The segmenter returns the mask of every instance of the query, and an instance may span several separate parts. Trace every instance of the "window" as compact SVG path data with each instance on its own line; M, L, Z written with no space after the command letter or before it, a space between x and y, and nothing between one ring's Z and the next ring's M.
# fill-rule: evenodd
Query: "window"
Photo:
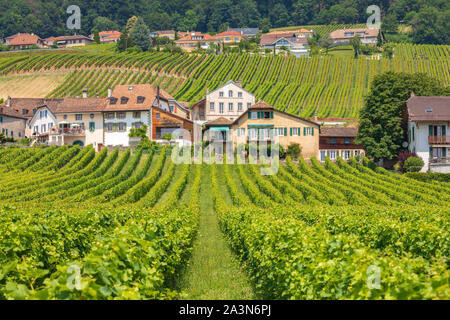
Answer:
M11 130L11 137L15 136L14 135L13 130Z
M108 132L110 132L114 131L114 124L112 123L107 123L106 126Z
M334 150L330 151L329 152L329 156L331 160L335 160L336 158L336 151Z
M140 118L141 116L141 112L133 112L133 118Z
M46 132L46 124L42 124L41 127L41 132L44 133Z
M238 92L238 97L241 98L242 98L243 95L242 92Z
M127 103L129 99L126 97L121 97L121 104L127 104Z
M51 131L49 130L53 127L53 123L51 122L49 123L48 124L48 130Z
M249 138L251 139L255 139L257 136L257 132L256 130L258 129L253 128L249 128L251 129L248 129L249 134Z
M114 119L114 113L107 113L106 116L107 119Z
M256 112L249 112L250 118L251 119L257 119L258 115L258 113Z
M351 142L351 138L347 138L349 137L345 138L344 139L344 144L350 144Z
M350 158L350 150L345 150L343 153L343 157L346 161L347 160Z
M294 136L298 136L299 134L298 135L299 128L292 128L292 135Z
M242 103L238 103L238 111L242 111L243 107L243 104Z
M304 127L304 136L308 136L313 135L313 133L312 135L313 131L311 127Z
M20 133L19 131L18 136L21 137L21 132Z
M277 135L280 136L284 136L284 128L277 128L276 131L277 131Z
M122 112L118 113L118 118L120 119L124 119L126 117L126 113Z
M228 96L231 97L233 97L233 91L231 90L229 90Z
M345 32L344 35L346 37L353 37L354 36L354 32Z
M63 115L63 119L66 120L67 119L67 115Z
M93 119L94 119L94 114L90 114L90 118Z
M160 119L160 113L156 113L156 119Z
M210 102L210 111L214 111L214 102Z
M118 131L122 131L120 132L126 131L126 123L118 123Z
M137 99L137 104L143 104L143 103L145 99L146 98L142 96L138 96Z
M237 131L238 136L245 136L245 128L238 128Z
M134 123L133 127L137 129L142 128L143 128L143 123L141 122L138 122Z
M336 138L330 138L329 142L330 140L330 144L336 144L337 142Z
M115 105L117 103L118 99L113 97L110 98L110 103L111 105Z
M229 111L233 111L233 103L229 103Z
M38 132L38 126L34 126L33 131L34 132Z
M250 108L251 107L251 103L249 101L247 104L247 108Z
M269 112L264 112L263 117L264 115L264 119L269 119L273 118L273 113Z
M219 96L222 97L224 97L224 92L219 92Z
M25 109L23 109L22 112L23 115L26 115L27 114L27 110Z
M170 110L170 112L172 112L173 114L174 110L174 106L169 106Z
M360 150L355 150L354 152L354 156L359 156L360 154Z
M89 131L93 132L94 130L95 132L95 122L89 122Z
M326 153L324 150L321 150L320 153L320 159L321 161L325 161Z
M3 123L3 118L4 117L0 116L0 123Z
M220 114L224 113L224 103L219 103L219 113L222 113Z
M76 114L75 117L76 122L77 121L81 121L82 119L82 114Z

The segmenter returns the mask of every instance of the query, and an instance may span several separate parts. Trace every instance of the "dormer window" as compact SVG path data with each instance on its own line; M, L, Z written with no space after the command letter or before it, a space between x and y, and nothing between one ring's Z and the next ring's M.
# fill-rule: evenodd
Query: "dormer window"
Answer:
M129 99L126 97L121 97L121 104L127 104L127 103Z
M135 88L132 86L131 86L127 89L130 91L131 91Z
M432 112L432 108L427 108L424 110L428 113L431 113Z
M23 109L22 112L23 115L26 115L27 114L27 110L25 109Z
M137 99L137 104L143 104L143 103L145 99L146 98L142 96L138 96Z
M115 105L117 103L118 99L113 97L110 98L110 103L111 105Z

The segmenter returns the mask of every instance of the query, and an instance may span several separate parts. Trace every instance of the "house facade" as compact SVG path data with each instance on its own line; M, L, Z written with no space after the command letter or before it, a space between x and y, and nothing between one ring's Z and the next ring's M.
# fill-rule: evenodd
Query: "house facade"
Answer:
M76 145L85 146L91 144L98 152L103 146L103 110L107 100L103 98L87 98L87 91L85 96L81 98L65 98L55 113L57 125L50 130L49 144L54 145Z
M54 127L57 125L57 120L55 114L56 109L52 108L48 105L44 105L37 108L35 113L31 119L29 123L29 127L31 128L31 137L42 143L45 143L49 141L49 136L52 129Z
M174 30L158 30L160 31L155 31L150 33L150 35L152 38L165 37L169 38L171 40L175 40L176 36L176 31Z
M364 156L365 154L362 146L355 144L355 139L359 130L354 127L321 127L319 138L319 153L318 157L321 162L324 162L326 157L330 157L330 160L335 160L340 157L347 161L350 157L360 156Z
M45 41L48 46L51 46L55 44L59 47L68 47L85 46L90 44L94 41L92 39L82 35L74 35L70 36L63 36L46 38Z
M176 114L163 109L153 105L152 110L152 117L151 124L152 122L151 133L151 140L160 142L165 141L169 134L178 146L192 145L193 140L193 122ZM188 134L181 134L175 137L173 136L174 132L179 129L184 129L190 133Z
M16 110L9 108L5 107L4 105L0 105L0 131L5 137L10 138L17 139L21 139L25 137L25 131L27 120L21 113Z
M178 40L174 41L177 46L181 47L187 51L191 51L196 50L200 45L200 48L204 49L208 49L212 43L219 45L219 41L215 38L209 35L210 34L205 34L198 32L189 32L189 33L182 37Z
M201 122L203 124L221 117L224 117L232 121L233 121L248 110L249 107L255 104L255 96L246 90L237 82L230 80L222 86L210 92L207 90L206 98L193 105L192 109L192 118L197 121Z
M421 97L412 95L406 103L407 132L409 145L409 151L415 153L423 160L425 164L421 171L429 171L450 173L450 97Z
M42 48L46 47L45 40L36 35L32 33L31 34L27 33L19 33L17 34L6 38L5 44L9 46L11 50L19 50L32 48L33 46L37 46L38 48Z
M236 31L224 31L226 32L219 33L214 36L217 40L224 44L235 44L239 43L242 39L246 39L247 37Z
M223 123L218 123L216 128L220 126L222 131L227 131L227 127L233 130L233 139L235 146L248 143L269 140L276 136L278 137L280 145L286 150L292 143L299 144L301 151L301 155L306 159L317 158L319 145L319 132L320 126L316 123L281 111L274 108L263 101L260 101L253 105L230 125ZM220 130L210 128L210 130Z
M116 43L120 39L121 33L121 32L114 30L110 30L112 31L103 31L99 32L99 36L101 44L102 43ZM94 34L90 34L89 38L92 40L94 40Z
M303 32L300 30L296 31L282 32L274 32L262 35L260 41L260 47L263 49L268 49L275 50L276 54L280 53L283 49L289 50L291 54L297 57L305 56L309 56L309 48L307 40L309 33Z
M252 38L257 36L260 33L260 29L258 28L228 28L227 31L235 31L248 38Z
M361 29L342 29L336 30L330 33L330 37L333 41L333 45L342 45L349 44L351 39L356 36L360 38L362 44L375 45L377 44L377 39L380 29L359 28Z

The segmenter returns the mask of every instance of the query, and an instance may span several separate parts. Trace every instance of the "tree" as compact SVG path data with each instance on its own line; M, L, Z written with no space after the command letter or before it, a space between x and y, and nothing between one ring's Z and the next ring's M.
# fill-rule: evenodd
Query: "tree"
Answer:
M115 22L106 17L98 16L93 21L93 25L92 32L96 30L99 31L117 30L120 27Z
M384 56L391 60L393 58L394 50L393 46L390 44L386 44L383 48L383 56Z
M354 52L354 58L358 58L361 45L361 40L359 36L355 35L350 41L351 46L352 45Z
M413 74L388 72L376 76L373 81L369 93L365 98L364 105L360 113L360 125L356 143L362 145L368 156L375 160L386 159L390 160L394 159L402 148L401 145L406 139L406 133L402 126L403 107L405 102L409 98L412 90L417 95L429 96L450 95L450 89L442 86L436 79L432 78L425 74L418 73Z
M388 14L383 20L381 26L381 30L386 33L397 33L398 28L398 24L397 19L394 14Z
M145 23L142 18L138 18L135 23L130 32L130 36L133 40L135 46L139 47L142 51L144 51L148 50L151 46L150 31L146 24Z
M121 52L128 51L126 50L130 47L133 47L134 45L133 41L128 34L126 28L123 28L119 40L116 45L116 47L117 51Z
M131 16L133 17L129 18L126 24L126 27L127 33L130 33L132 28L133 28L136 23L138 19L139 18L135 16Z
M382 47L383 45L383 38L381 30L378 32L377 39L377 45L378 47Z
M329 48L333 45L334 41L333 40L330 36L331 35L327 35L327 36L321 39L320 43L321 47L325 49L326 50L326 54L328 54L328 52Z
M100 44L101 41L100 40L99 31L98 30L94 30L94 42L98 44Z
M414 18L412 22L413 38L413 42L420 44L448 44L450 41L450 34L448 31L450 28L450 10L448 10L441 12L435 8L427 7L420 10Z
M271 19L265 18L264 18L259 21L259 27L262 33L268 33L270 30L271 25L270 20Z

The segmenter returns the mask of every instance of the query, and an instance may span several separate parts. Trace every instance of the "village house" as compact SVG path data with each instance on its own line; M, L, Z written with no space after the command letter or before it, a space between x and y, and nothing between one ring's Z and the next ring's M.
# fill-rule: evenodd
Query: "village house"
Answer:
M103 113L106 103L106 98L88 98L87 89L83 89L83 96L80 98L65 98L55 112L57 125L50 130L49 145L76 145L85 146L91 144L96 150L100 151L103 146Z
M215 35L214 37L219 41L224 44L235 44L239 43L242 39L247 39L247 37L236 31L226 31Z
M379 29L360 28L358 29L342 29L336 30L330 33L330 37L333 41L333 45L341 45L350 44L350 40L357 35L361 40L362 45L363 44L376 45L379 32Z
M226 128L233 129L233 139L235 146L248 143L273 139L274 135L278 137L280 146L285 150L292 144L299 144L302 157L306 159L317 158L319 145L319 132L320 126L316 123L311 121L276 109L269 105L262 100L253 105L230 125L223 123L218 123L216 128L220 126L222 130L214 129L209 130L227 131Z
M8 108L4 105L0 105L0 131L5 137L10 138L17 139L21 139L25 137L25 131L27 120L28 119L24 116L17 110L10 108Z
M422 169L423 172L428 171L450 173L450 136L449 132L450 124L450 97L438 97L416 96L412 93L405 106L405 119L409 143L409 151L416 154L426 163Z
M32 33L31 34L25 33L18 33L5 39L5 45L9 46L11 50L16 50L29 49L35 47L41 48L45 48L46 47L45 40L39 37L39 36Z
M99 36L101 44L102 43L115 43L119 41L121 34L121 32L114 30L110 31L103 31L99 32ZM90 34L89 37L92 40L94 40L94 34Z
M46 38L45 41L48 46L51 46L55 44L55 42L58 47L68 47L85 46L90 44L94 41L92 39L82 35L72 35L68 36L62 36Z
M240 83L230 80L222 86L210 92L207 89L206 98L194 104L191 109L193 120L198 121L203 124L221 117L224 117L232 121L233 121L241 115L246 112L249 107L255 103L255 96L243 88Z
M323 162L327 156L332 160L336 160L338 156L346 160L350 159L350 157L362 156L366 155L361 145L356 145L355 141L358 131L358 129L354 127L321 127L319 138L319 160Z
M155 31L150 33L150 35L152 38L165 37L169 38L171 40L175 40L176 36L176 31L172 30L162 30L158 31Z
M169 112L163 109L153 105L152 110L152 119L151 140L161 142L168 141L169 135L176 144L180 146L191 145L193 141L193 131L194 125L192 121L188 119L182 117L174 113ZM177 135L179 136L174 136L175 131L179 129L183 129L189 132L188 133Z
M176 45L182 48L187 51L191 51L195 50L199 47L203 49L208 49L212 43L218 45L219 45L219 41L212 36L198 32L189 32L188 34L182 37L178 40L174 41Z
M260 42L260 47L263 49L268 49L275 50L276 55L283 50L289 50L291 54L297 57L305 56L309 56L309 48L308 44L307 39L313 32L305 29L301 29L296 31L279 31L261 35Z
M258 28L228 28L227 31L235 31L248 38L253 38L257 36L260 32L260 29Z
M53 127L57 125L57 122L55 114L56 110L55 106L42 105L37 108L35 113L29 122L29 126L31 129L31 135L30 137L36 140L41 143L48 143L49 141L50 132Z

